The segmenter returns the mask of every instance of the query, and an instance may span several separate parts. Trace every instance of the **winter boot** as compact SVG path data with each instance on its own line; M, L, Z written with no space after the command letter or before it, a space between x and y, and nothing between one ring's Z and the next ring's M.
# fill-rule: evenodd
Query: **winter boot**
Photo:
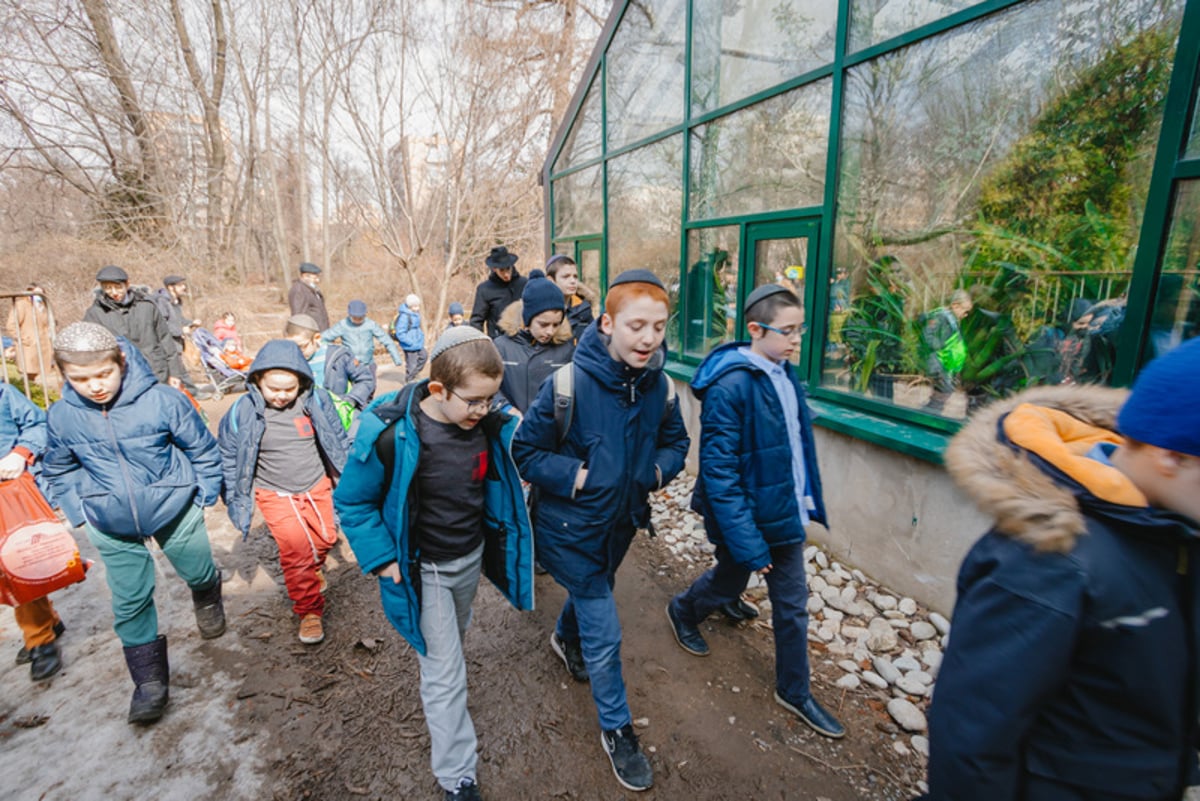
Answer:
M226 622L222 599L221 573L218 571L214 584L205 590L192 590L195 617L200 634L205 639L212 639L220 636L226 631Z
M155 641L142 645L123 648L126 662L135 686L127 719L129 723L153 723L162 717L169 698L169 669L166 637L160 634Z

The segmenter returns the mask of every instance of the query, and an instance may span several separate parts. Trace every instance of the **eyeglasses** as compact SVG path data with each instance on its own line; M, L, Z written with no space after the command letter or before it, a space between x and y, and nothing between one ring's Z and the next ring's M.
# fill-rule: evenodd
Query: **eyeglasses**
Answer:
M494 395L484 399L469 399L459 394L450 388L448 392L463 401L466 405L468 412L480 411L485 412L489 410L495 398Z
M764 323L757 323L761 328L768 331L774 332L783 336L788 339L801 337L806 332L808 328L806 324L802 324L797 327L780 328Z

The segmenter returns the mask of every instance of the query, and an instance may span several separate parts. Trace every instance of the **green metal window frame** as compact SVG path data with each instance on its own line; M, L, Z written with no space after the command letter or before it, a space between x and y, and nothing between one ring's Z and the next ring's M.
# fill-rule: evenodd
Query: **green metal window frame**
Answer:
M837 0L836 40L832 62L694 117L691 103L694 0L687 2L683 122L609 151L607 136L607 52L632 0L616 2L544 162L543 176L546 198L545 242L546 246L595 237L591 234L554 238L553 181L577 171L602 163L601 293L608 278L608 160L665 138L682 133L682 192L679 249L679 275L681 287L687 274L687 240L691 230L739 225L739 287L736 331L745 335L740 305L746 291L747 229L754 225L803 219L817 221L818 255L805 289L810 328L823 343L828 315L828 294L816 290L829 279L833 264L834 229L839 179L844 84L847 71L856 65L1034 0L986 0L853 53L848 50L851 0ZM775 96L832 76L832 97L823 206L689 221L691 134L695 128ZM1170 226L1171 204L1179 181L1200 178L1200 157L1183 159L1200 82L1200 0L1186 0L1139 236L1125 318L1117 343L1117 357L1111 384L1128 385L1146 359L1147 334L1161 271L1161 261ZM962 423L872 398L821 387L821 359L813 355L814 346L806 340L801 359L802 375L808 382L818 425L927 460L940 463L945 445ZM601 156L559 172L551 172L590 88L598 81L601 89ZM700 359L682 354L673 354L666 370L676 378L689 381Z

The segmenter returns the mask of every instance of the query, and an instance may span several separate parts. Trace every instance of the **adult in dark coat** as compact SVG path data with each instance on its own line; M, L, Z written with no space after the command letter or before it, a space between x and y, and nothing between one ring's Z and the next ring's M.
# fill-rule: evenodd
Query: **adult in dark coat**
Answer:
M485 261L491 274L477 286L470 321L471 325L486 333L494 339L503 333L498 325L502 313L511 303L520 298L527 280L517 272L514 266L518 259L517 255L508 251L506 247L500 246L492 249Z
M130 287L127 273L121 268L109 265L97 272L96 280L101 284L94 292L93 304L85 311L84 320L102 325L116 335L124 337L142 353L159 382L182 388L182 381L186 374L179 349L171 333L168 322L148 293L147 287Z
M290 288L288 297L291 315L304 314L310 315L321 327L322 332L330 327L330 320L326 307L324 297L319 288L321 268L309 262L303 262L299 268L300 275Z

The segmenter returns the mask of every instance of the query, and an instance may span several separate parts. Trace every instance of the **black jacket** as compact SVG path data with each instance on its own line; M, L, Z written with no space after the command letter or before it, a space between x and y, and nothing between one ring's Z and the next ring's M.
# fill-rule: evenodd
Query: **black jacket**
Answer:
M99 289L94 290L94 303L85 311L84 320L99 324L130 341L145 357L158 382L166 382L169 377L186 378L186 372L181 360L179 348L171 333L168 322L143 287L130 287L121 303L112 300Z
M523 303L519 300L509 306L502 315L499 325L504 334L494 340L504 364L504 373L499 395L523 415L534 399L541 385L557 368L571 361L575 349L570 324L565 318L547 344L539 344L533 339L529 332L521 327Z
M485 332L494 339L502 334L499 324L500 317L504 310L513 302L520 299L527 280L514 269L511 281L505 282L497 277L495 271L491 271L489 277L477 286L469 323L478 329Z

